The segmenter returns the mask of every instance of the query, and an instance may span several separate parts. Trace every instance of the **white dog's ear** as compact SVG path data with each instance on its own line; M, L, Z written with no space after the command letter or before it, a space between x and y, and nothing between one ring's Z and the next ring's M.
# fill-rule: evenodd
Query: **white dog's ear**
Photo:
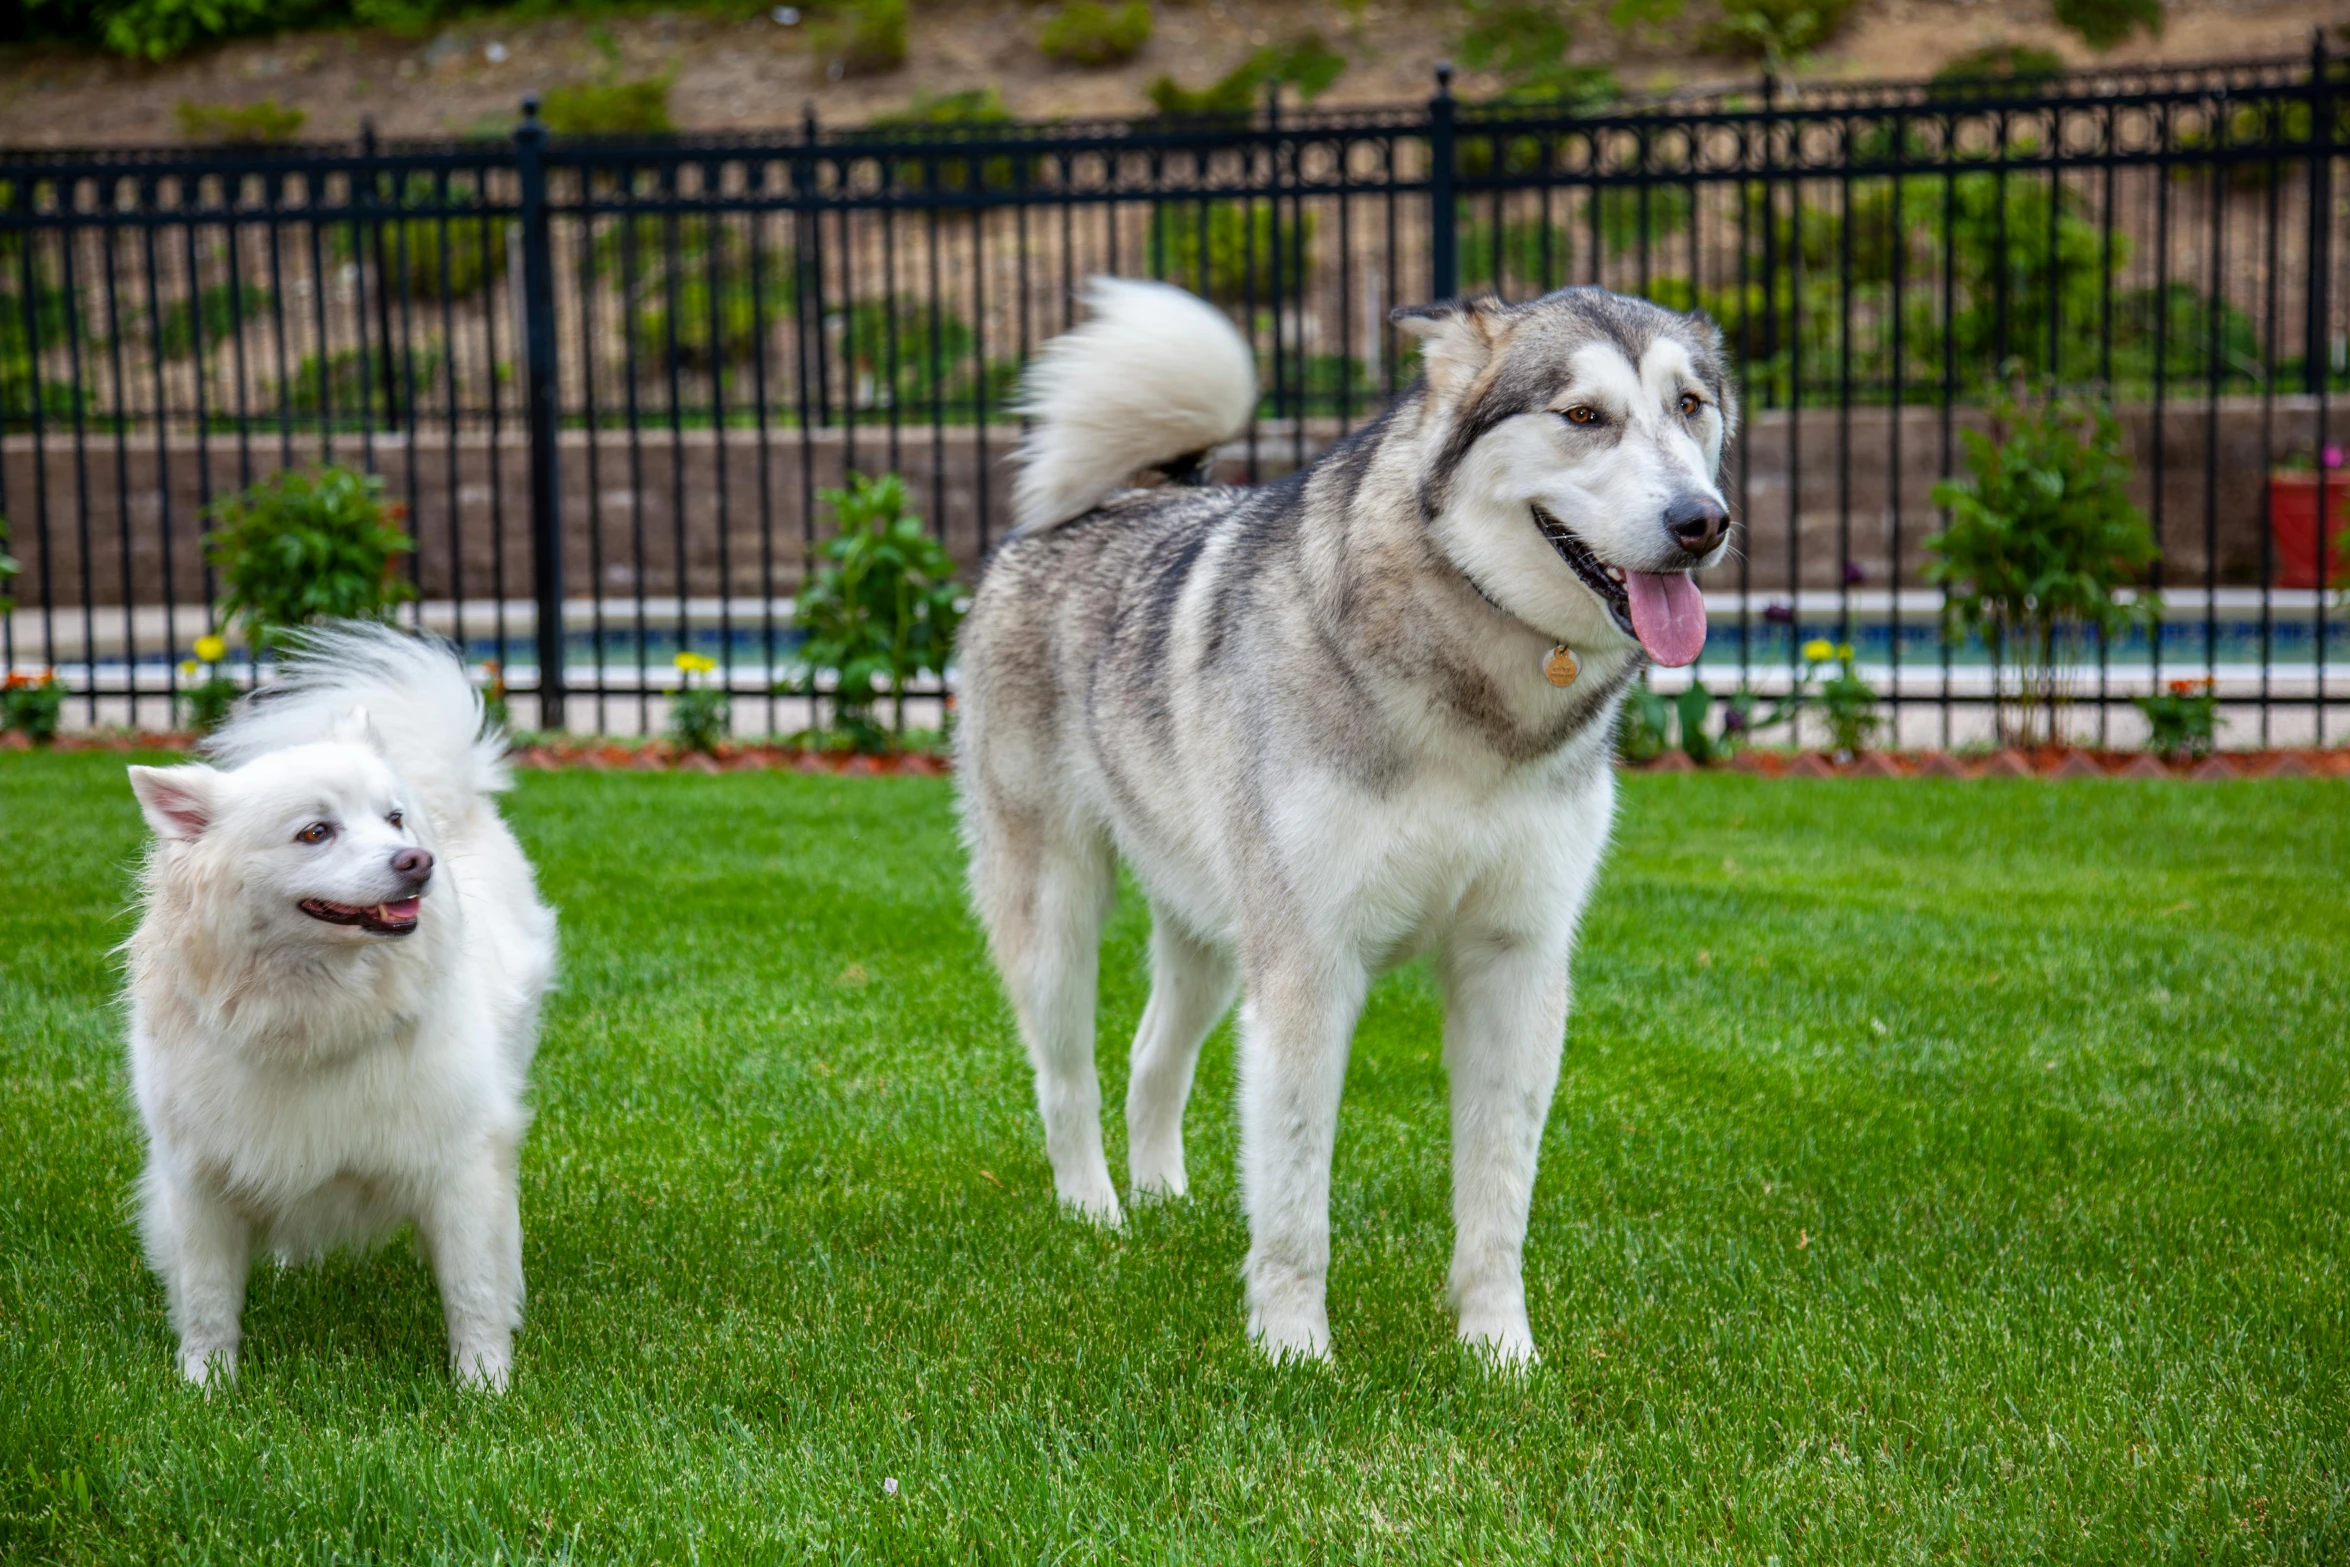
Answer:
M1464 391L1489 362L1496 346L1509 330L1500 299L1481 297L1463 301L1397 308L1389 317L1402 332L1420 339L1420 353L1429 385L1442 397L1450 399Z
M129 780L150 828L166 841L194 841L211 825L217 811L217 792L221 774L204 764L188 764L166 768L133 766L128 769Z
M373 727L365 706L356 705L334 723L330 731L330 738L339 743L362 745L378 751L382 750L380 739Z

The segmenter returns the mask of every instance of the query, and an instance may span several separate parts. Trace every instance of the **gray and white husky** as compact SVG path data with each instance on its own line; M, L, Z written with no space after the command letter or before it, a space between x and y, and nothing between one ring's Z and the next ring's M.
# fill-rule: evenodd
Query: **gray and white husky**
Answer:
M1257 394L1249 350L1219 311L1165 285L1097 279L1088 322L1045 347L1031 372L1016 529L990 566L963 631L960 784L972 888L1033 1062L1049 1160L1061 1200L1105 1224L1122 1214L1104 1156L1094 1049L1098 941L1123 855L1153 906L1152 990L1133 1049L1126 1111L1134 1197L1186 1192L1181 1117L1203 1037L1240 995L1241 1184L1252 1237L1244 1272L1250 1335L1272 1357L1327 1357L1328 1197L1340 1095L1352 1032L1375 974L1426 951L1445 993L1457 1241L1449 1279L1461 1339L1509 1365L1535 1357L1522 1284L1522 1249L1541 1133L1562 1057L1573 937L1611 831L1613 720L1645 662L1692 663L1706 634L1702 599L1688 573L1724 556L1731 524L1715 478L1737 415L1719 334L1710 323L1596 289L1400 310L1397 321L1420 338L1424 376L1383 415L1297 474L1263 487L1125 487L1147 469L1184 474L1247 422Z

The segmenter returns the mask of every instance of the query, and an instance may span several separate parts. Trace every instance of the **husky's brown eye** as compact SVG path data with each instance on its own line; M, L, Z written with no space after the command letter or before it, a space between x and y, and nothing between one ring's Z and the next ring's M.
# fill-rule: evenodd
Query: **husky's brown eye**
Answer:
M303 828L296 836L297 841L309 845L314 845L325 842L332 834L332 826L325 822L315 822Z
M1587 426L1597 423L1599 419L1598 411L1587 405L1576 405L1564 411L1564 417L1572 424Z
M396 809L389 813L386 819L388 825L398 829L403 823L403 813Z
M1695 417L1704 405L1703 399L1694 392L1685 392L1682 396L1679 404L1681 412L1688 417Z

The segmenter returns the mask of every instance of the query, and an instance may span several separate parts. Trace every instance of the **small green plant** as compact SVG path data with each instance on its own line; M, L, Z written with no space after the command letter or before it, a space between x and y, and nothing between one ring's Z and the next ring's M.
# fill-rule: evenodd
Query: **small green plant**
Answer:
M178 694L190 730L199 735L210 733L227 719L241 691L236 682L219 668L227 656L227 641L215 631L196 638L192 651L194 656L178 665L181 678L185 682Z
M22 732L36 745L46 745L54 739L59 726L65 692L51 669L36 675L11 672L0 686L0 732L14 730Z
M503 674L502 660L490 659L485 662L482 690L483 718L485 730L513 732L513 719L510 695Z
M1158 113L1172 117L1215 117L1247 114L1254 109L1270 86L1290 86L1308 103L1327 90L1346 69L1346 58L1315 33L1284 43L1261 46L1223 78L1201 90L1186 89L1168 75L1156 78L1146 91Z
M708 682L717 665L715 659L689 650L679 652L672 661L681 674L680 686L671 695L670 736L683 751L714 754L731 732L730 703L726 691Z
M2099 51L2113 48L2142 28L2150 37L2160 35L2164 19L2162 0L2053 0L2053 19Z
M1039 49L1051 60L1084 68L1104 68L1130 60L1142 50L1151 36L1153 21L1149 0L1131 0L1114 5L1098 0L1069 0L1056 14L1044 21L1038 32Z
M186 359L201 348L209 350L236 336L245 325L270 313L273 297L269 290L257 284L241 283L235 286L225 283L208 286L192 298L181 298L160 307L151 336L157 353L166 360Z
M2031 45L2005 43L1988 45L1957 56L1934 72L1928 83L1931 96L1973 95L2008 89L2020 92L2039 91L2047 79L2060 75L2065 68L2063 58L2051 50Z
M2143 515L2129 499L2120 427L2112 412L2052 397L2026 409L2010 398L1996 405L1992 432L1962 431L1967 477L1935 485L1933 501L1949 512L1949 525L1926 541L1926 578L1946 589L1949 619L1989 640L2001 738L2010 738L2009 701L1999 676L2012 657L2019 666L2013 737L2029 739L2033 712L2046 713L2045 739L2059 740L2057 710L2065 694L2066 671L2085 657L2088 636L2120 630L2134 612L2114 596L2156 557L2156 543ZM2155 613L2156 599L2147 593L2137 601L2136 612Z
M1760 59L1773 78L1792 78L1804 56L1831 38L1843 25L1857 0L1723 0L1720 21L1706 33L1706 40L1712 47Z
M2159 694L2132 699L2149 723L2148 748L2172 760L2206 756L2214 747L2218 725L2218 701L2210 678L2171 680Z
M1596 108L1621 94L1614 72L1604 65L1571 63L1567 58L1576 37L1565 8L1552 0L1463 0L1464 28L1455 41L1455 55L1465 69L1494 76L1501 86L1494 100L1501 103L1557 104L1575 109Z
M309 470L284 470L243 492L217 501L207 514L213 529L205 535L206 557L219 573L222 590L220 621L241 620L247 647L261 653L285 630L328 618L381 619L416 593L396 572L398 560L415 546L400 524L404 509L385 499L380 477L337 465Z
M894 708L891 730L904 739L906 685L925 674L943 674L965 606L953 559L908 508L905 484L898 474L869 477L851 473L846 487L821 491L820 498L834 510L839 530L821 549L822 564L797 598L796 620L807 636L800 652L807 669L798 691L814 695L820 672L835 675L832 726L864 751L885 749L891 742L872 715L878 687L886 687Z
M1857 755L1867 749L1884 721L1879 713L1880 694L1857 673L1854 648L1849 644L1833 644L1817 638L1802 648L1806 668L1799 680L1799 693L1816 709L1829 734L1829 750L1843 756ZM1836 667L1815 692L1806 692L1812 672L1825 669L1832 661Z
M567 84L548 89L541 101L541 118L549 131L560 136L666 135L676 130L668 102L674 77L667 75L631 80L604 80Z
M810 28L811 48L823 74L831 80L891 73L903 67L907 55L908 0L844 0L834 15Z
M296 106L282 105L273 97L249 104L203 103L182 99L176 106L175 115L182 138L188 141L221 145L272 145L289 143L298 136L306 121L306 111Z

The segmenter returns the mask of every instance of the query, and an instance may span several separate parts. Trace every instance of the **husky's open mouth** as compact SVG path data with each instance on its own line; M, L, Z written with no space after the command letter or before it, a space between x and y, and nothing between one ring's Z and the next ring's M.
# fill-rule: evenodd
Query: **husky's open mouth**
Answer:
M1687 571L1659 572L1630 571L1604 563L1572 529L1537 504L1531 508L1535 524L1556 553L1608 609L1620 629L1638 641L1655 663L1678 668L1694 663L1702 651L1707 629L1703 598Z
M418 928L421 904L420 897L413 896L372 906L353 906L315 898L301 900L299 906L306 915L326 923L357 926L376 934L401 936L412 933Z

